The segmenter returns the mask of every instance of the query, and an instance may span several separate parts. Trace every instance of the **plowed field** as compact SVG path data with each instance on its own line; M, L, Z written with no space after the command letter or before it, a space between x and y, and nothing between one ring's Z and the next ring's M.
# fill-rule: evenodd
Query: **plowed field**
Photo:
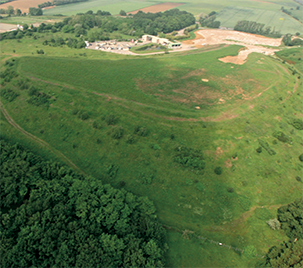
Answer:
M45 0L17 0L10 2L0 5L0 8L7 9L8 6L13 6L15 10L17 8L18 8L23 12L28 12L29 8L32 7L38 7L39 4L46 2Z
M163 3L151 6L144 8L129 12L126 14L135 14L140 11L142 11L146 13L151 12L149 13L153 13L162 12L176 7L182 5L182 3L175 3L165 2L167 3Z

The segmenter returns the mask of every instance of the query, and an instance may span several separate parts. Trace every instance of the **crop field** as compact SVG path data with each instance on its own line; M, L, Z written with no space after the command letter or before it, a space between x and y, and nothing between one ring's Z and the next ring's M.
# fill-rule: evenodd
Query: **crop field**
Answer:
M15 27L18 24L22 25L25 24L32 25L30 24L37 25L43 23L54 23L60 21L62 21L65 17L59 16L61 17L55 16L25 16L27 17L21 16L15 16L11 17L2 17L4 18L0 19L0 23L10 24L14 24Z
M283 0L264 1L244 0L240 1L234 0L228 1L216 0L212 1L206 0L183 0L181 6L177 7L181 10L185 10L194 14L195 15L203 14L207 14L214 10L218 12L224 8L231 5L240 6L246 8L256 8L275 11L280 9L282 5L287 8L298 6L294 1L288 0L283 1ZM92 9L95 13L98 9L111 12L113 14L118 14L122 10L129 12L148 7L154 6L158 3L162 5L163 1L138 1L132 0L124 1L118 0L112 1L108 5L108 1L102 0L90 0L90 1L82 3L71 4L57 7L50 9L44 10L44 14L55 14L72 15L78 13L85 12ZM176 4L176 3L180 4L180 1L175 0L166 2L169 3Z
M45 0L14 0L14 1L3 4L0 5L0 8L7 9L9 5L10 6L13 6L15 10L16 9L18 8L23 12L28 12L29 8L32 7L38 7L38 5L45 2Z
M218 13L217 20L221 21L221 26L230 28L234 28L237 22L242 20L255 21L255 22L265 24L264 28L269 26L273 29L274 27L276 31L280 31L283 34L290 33L294 34L302 29L302 24L290 16L286 14L279 10L277 11L266 10L249 8L245 8L237 6L231 6L225 8Z
M257 53L250 54L245 64L239 65L220 62L218 58L237 55L241 46L216 47L211 51L199 50L142 57L105 53L98 51L42 46L43 39L34 40L24 37L20 43L15 40L2 40L1 59L3 63L12 56L16 59L12 64L19 76L5 83L1 90L1 100L7 112L21 128L49 144L47 148L38 144L8 123L4 116L0 118L1 135L13 141L19 141L35 150L41 155L64 161L58 151L72 161L82 171L116 187L125 189L142 196L147 196L156 204L158 218L168 228L168 240L167 267L253 267L272 245L287 238L281 230L274 231L267 226L266 221L275 217L276 209L282 204L290 203L302 193L302 183L295 178L301 175L303 166L298 157L301 153L302 131L294 127L294 120L301 120L302 82L292 65L282 60ZM249 246L255 246L258 256L250 258L241 253ZM9 101L2 92L9 89L17 93L15 99ZM37 55L35 51L44 48L45 55ZM19 87L23 82L27 85L23 90Z
M139 11L145 12L146 13L150 12L151 13L163 12L170 9L175 8L183 4L181 3L162 3L160 4L159 4L151 6L137 10L127 13L130 14L134 14L138 12Z
M111 1L103 0L89 0L91 1L72 4L58 6L53 8L44 10L43 13L46 15L60 14L67 15L74 15L78 13L84 13L89 10L96 12L99 10L107 11L114 15L119 14L120 10L123 10L127 12L154 5L154 2L144 1L132 0L128 1L118 0Z

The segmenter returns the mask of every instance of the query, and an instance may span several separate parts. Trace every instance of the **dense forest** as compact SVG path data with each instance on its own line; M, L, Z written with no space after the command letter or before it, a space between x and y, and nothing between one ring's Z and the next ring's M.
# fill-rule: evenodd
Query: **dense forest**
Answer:
M125 267L129 266L138 267L160 267L164 265L163 255L167 248L164 229L157 221L154 204L145 197L139 197L122 189L115 189L109 185L103 185L100 179L78 174L62 164L42 159L36 155L17 144L13 145L2 139L0 143L1 153L1 230L1 267L73 267L77 266L96 267Z
M234 28L234 30L239 31L250 33L263 35L271 37L279 38L282 36L280 32L279 31L275 31L275 29L271 30L271 27L269 26L264 29L265 24L259 23L252 21L248 21L244 20L242 21L238 21Z
M291 267L298 268L303 267L303 232L302 228L303 224L303 198L294 201L293 203L280 207L277 212L278 217L278 221L281 225L281 229L285 231L286 235L289 237L289 241L285 241L279 245L271 247L268 252L260 266L265 267L272 267L276 268L287 267Z
M182 29L191 25L195 24L195 18L192 14L185 11L181 11L178 9L172 9L164 12L152 13L145 13L140 11L133 16L133 26L135 30L143 31L148 34L154 35L160 32L167 33L178 30Z
M96 40L109 40L109 34L115 32L120 34L131 35L135 37L141 37L144 33L153 34L157 34L160 32L166 33L181 29L189 26L195 24L195 19L193 15L185 11L180 11L177 9L169 10L169 11L154 13L148 13L138 12L136 15L125 18L111 16L109 12L99 10L95 13L92 11L88 11L84 14L79 14L71 17L65 18L62 22L58 22L54 24L46 24L42 23L39 27L30 26L25 24L23 26L23 31L19 30L0 34L0 40L7 39L20 39L24 36L32 36L36 33L54 32L74 33L77 38L82 37L73 43L75 48L81 48L85 46L83 40L87 40L92 43ZM65 42L59 45L68 43L66 39ZM53 42L48 42L51 46ZM38 11L42 9L34 9Z

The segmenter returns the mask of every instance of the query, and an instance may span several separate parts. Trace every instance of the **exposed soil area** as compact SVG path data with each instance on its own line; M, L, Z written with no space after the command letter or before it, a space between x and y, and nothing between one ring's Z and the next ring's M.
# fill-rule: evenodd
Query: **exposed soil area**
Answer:
M126 14L135 14L140 11L142 11L146 13L150 12L151 13L163 12L170 9L177 7L181 5L183 5L183 3L175 3L165 2L167 3L163 3L155 5L154 5L144 8L129 12Z
M15 10L17 8L18 8L23 12L28 12L30 7L38 7L38 5L43 3L47 1L43 0L16 0L11 2L10 2L0 5L1 8L6 9L9 7L7 6L13 6Z
M207 29L205 30L200 30L195 32L196 36L195 39L191 40L184 41L183 43L189 45L189 44L194 45L197 49L208 45L223 44L234 44L241 45L245 46L245 49L240 50L238 56L229 56L219 59L224 62L228 62L236 64L244 64L249 54L253 52L262 53L266 55L271 55L275 52L280 50L275 48L263 47L268 46L277 47L281 44L282 38L276 39L253 34L245 33L236 31L232 31L215 29Z
M17 26L12 24L0 23L0 33L6 32L9 31L16 29L17 29Z

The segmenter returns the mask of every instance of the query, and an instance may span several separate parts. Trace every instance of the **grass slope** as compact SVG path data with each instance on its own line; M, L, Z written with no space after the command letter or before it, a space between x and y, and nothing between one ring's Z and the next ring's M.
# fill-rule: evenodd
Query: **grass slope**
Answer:
M2 44L2 60L13 52L27 56L17 60L19 76L6 86L20 94L12 103L1 97L5 107L14 120L23 128L61 152L85 172L117 187L123 187L139 195L146 195L155 202L161 222L170 227L168 261L168 266L207 267L252 267L258 258L249 258L237 251L198 239L196 235L244 250L249 245L254 246L260 256L277 240L281 241L286 238L282 231L272 231L265 221L275 217L276 208L281 204L286 204L301 195L302 184L295 179L302 173L302 165L297 157L301 154L302 132L288 123L295 118L300 119L302 92L301 80L291 73L290 67L278 60L258 54L251 54L244 65L225 64L217 60L221 57L238 54L239 45L203 53L194 52L150 57L146 58L125 56L86 50L87 56L78 58L79 50L64 48L44 48L46 56L32 56L31 51L40 48L40 43L25 39L20 43L5 40ZM182 166L173 160L176 154L175 148L181 146L201 150L206 164L202 171ZM49 106L34 106L27 102L30 97L27 90L19 90L16 80L30 78L29 84L52 97ZM15 130L1 117L2 134L7 138L23 140L23 136ZM282 142L273 136L275 131L281 131L293 140L287 143ZM146 135L134 131L138 126L147 128ZM221 167L224 172L220 175L214 174L215 167ZM90 118L84 120L78 117L86 112ZM255 151L261 144L265 146L260 154ZM275 151L276 155L271 155L266 151L268 147ZM113 124L108 125L106 121L114 116ZM123 127L123 136L119 139L115 138L121 131ZM183 235L184 230L191 230L193 234ZM208 83L201 81L205 78L209 79ZM198 105L200 110L193 109Z

